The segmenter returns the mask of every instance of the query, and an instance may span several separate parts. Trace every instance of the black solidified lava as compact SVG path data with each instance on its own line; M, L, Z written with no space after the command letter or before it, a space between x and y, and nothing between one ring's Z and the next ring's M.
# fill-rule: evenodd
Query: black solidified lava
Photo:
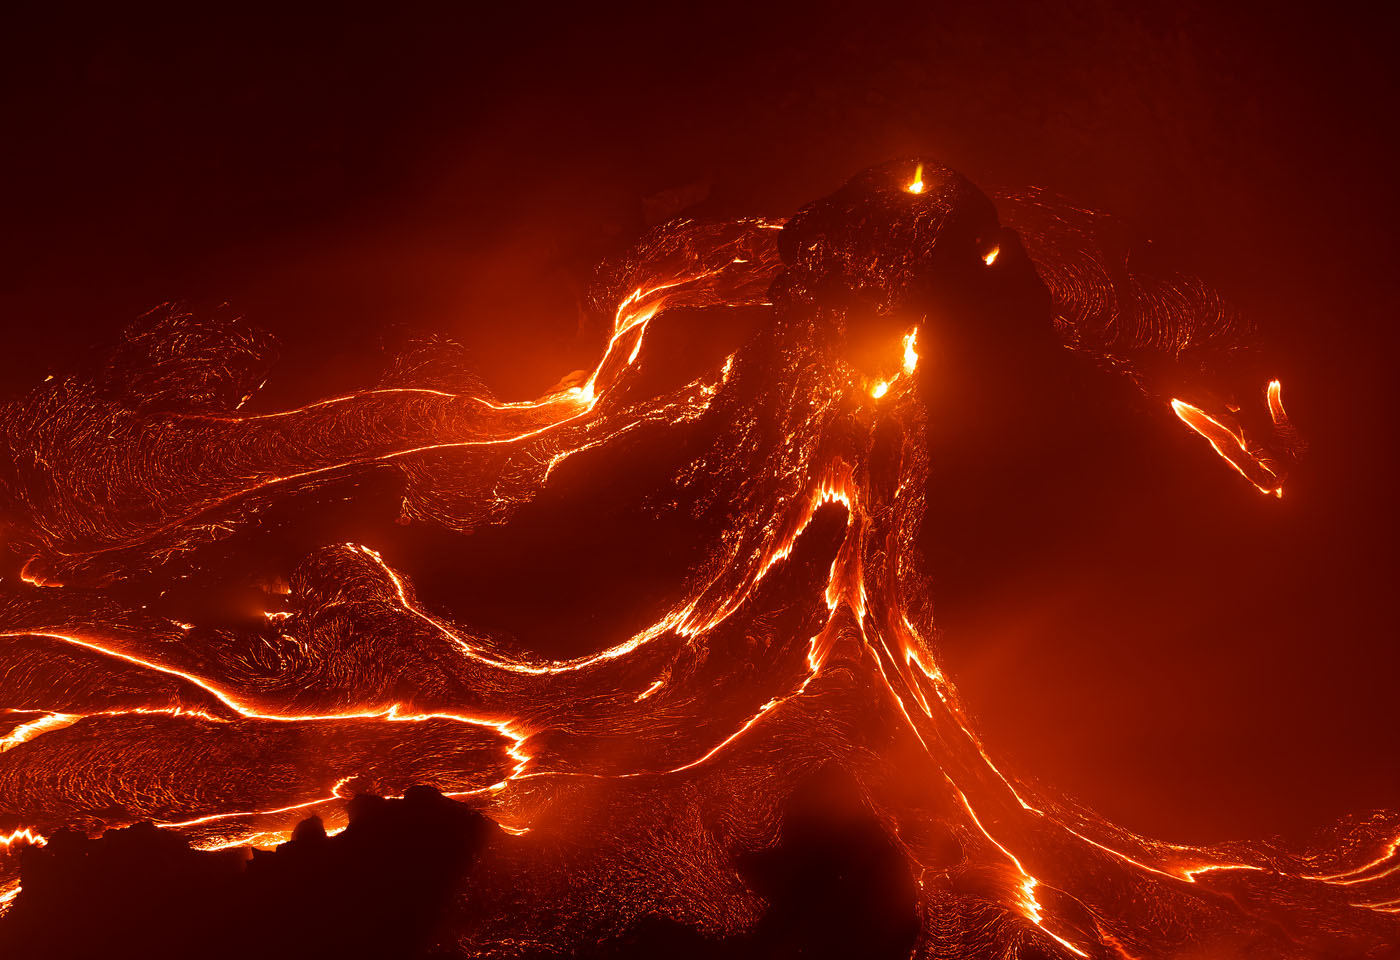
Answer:
M273 851L194 851L182 837L146 822L90 839L72 831L56 834L47 846L24 851L22 892L0 932L0 954L17 958L161 957L421 957L440 937L445 908L480 851L502 835L493 822L428 787L414 787L398 800L360 794L348 803L350 823L338 836L327 836L318 817L301 822L290 840Z

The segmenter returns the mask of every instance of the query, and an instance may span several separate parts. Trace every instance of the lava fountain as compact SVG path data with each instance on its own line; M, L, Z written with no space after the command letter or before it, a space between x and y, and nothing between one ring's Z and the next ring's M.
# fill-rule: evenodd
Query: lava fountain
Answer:
M487 816L508 833L486 849L450 913L451 944L476 956L582 953L657 915L713 938L742 937L761 923L768 902L734 865L776 844L795 785L837 769L908 871L914 919L901 948L921 957L1370 956L1400 935L1400 821L1382 815L1338 833L1335 847L1303 855L1246 843L1187 848L1138 836L999 770L939 662L921 544L933 462L1017 441L1050 443L1088 400L1064 386L1090 364L1196 433L1262 493L1277 497L1302 446L1287 418L1281 385L1243 363L1254 329L1198 281L1133 276L1097 232L1097 216L1035 193L991 200L959 175L926 159L877 166L785 221L670 222L600 269L588 306L608 332L596 364L528 403L496 399L452 344L432 341L400 358L376 386L281 411L239 412L274 369L274 340L240 320L201 320L164 308L129 329L98 370L54 377L4 410L6 541L23 561L0 595L0 867L13 920L26 911L19 860L64 827L90 833L146 821L202 850L276 846L314 814L335 834L352 794L395 796L425 784ZM290 576L266 578L263 610L230 610L209 601L218 583L275 543L307 546ZM363 499L392 507L375 543L285 532Z

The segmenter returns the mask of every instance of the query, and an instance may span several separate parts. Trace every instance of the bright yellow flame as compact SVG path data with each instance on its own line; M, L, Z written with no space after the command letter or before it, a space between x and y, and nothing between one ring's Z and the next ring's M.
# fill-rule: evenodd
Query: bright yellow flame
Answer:
M996 245L986 254L982 258L985 264L989 266L993 264L999 256L1000 250L999 245Z
M882 380L875 383L872 387L870 393L873 398L878 399L882 397L888 392L890 384L886 381Z
M917 328L913 328L903 337L903 374L912 375L917 366L919 356L916 349L917 333Z
M923 192L925 186L922 177L923 166L920 162L916 167L913 180L908 185L906 189L911 193L918 194Z

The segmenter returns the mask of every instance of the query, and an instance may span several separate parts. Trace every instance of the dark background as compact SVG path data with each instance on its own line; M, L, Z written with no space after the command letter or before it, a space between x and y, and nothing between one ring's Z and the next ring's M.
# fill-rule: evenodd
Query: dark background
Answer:
M640 12L522 5L519 14L419 7L359 18L343 12L93 13L75 8L0 26L0 314L5 391L18 392L82 358L146 308L176 298L206 309L223 301L284 339L283 358L262 409L368 383L408 331L437 332L470 344L488 381L505 397L527 396L595 358L598 338L579 326L578 296L593 261L630 243L670 189L704 200L706 212L787 214L866 166L900 155L938 156L988 189L1038 183L1128 219L1172 259L1212 280L1270 332L1289 409L1313 447L1282 502L1265 501L1184 429L1172 437L1200 468L1175 502L1125 489L1071 536L1008 554L974 543L939 591L944 657L998 758L1134 829L1182 842L1281 833L1296 840L1348 813L1400 803L1393 496L1396 281L1393 24L1334 5L1312 15L1194 3L836 5L810 2ZM1020 537L988 517L989 543Z

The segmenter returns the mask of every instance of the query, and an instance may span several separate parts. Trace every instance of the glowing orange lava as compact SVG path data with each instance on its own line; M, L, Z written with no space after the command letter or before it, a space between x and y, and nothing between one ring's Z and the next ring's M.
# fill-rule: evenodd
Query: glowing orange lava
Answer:
M1197 433L1204 437L1221 457L1263 493L1283 497L1281 480L1259 454L1251 449L1241 431L1227 427L1198 407L1174 398L1170 403L1177 416ZM1281 384L1276 380L1269 384L1267 393L1269 406L1276 423L1286 422L1280 398Z
M94 830L148 819L207 850L279 844L312 813L343 829L342 801L362 785L387 796L424 783L487 814L512 835L494 866L528 886L570 868L560 850L585 847L586 811L607 808L604 863L547 888L550 905L473 948L500 956L524 943L579 948L544 914L580 914L604 904L630 923L662 903L696 926L741 932L759 910L726 859L770 845L792 782L831 761L848 766L918 882L924 956L1120 956L1164 960L1250 937L1276 956L1307 956L1336 929L1355 927L1368 945L1392 934L1400 905L1400 825L1388 820L1351 833L1347 849L1300 856L1261 845L1181 846L1138 836L1005 774L991 759L940 660L918 540L931 468L922 391L948 351L935 306L902 300L947 221L927 213L956 175L935 165L899 163L865 174L862 217L900 227L873 236L919 236L908 250L864 250L847 234L842 205L810 207L792 221L676 222L654 232L608 273L593 296L602 329L597 364L532 401L503 402L437 355L372 388L262 415L146 402L150 370L113 368L102 391L74 376L47 382L7 411L14 433L32 445L7 492L26 514L9 541L24 552L24 583L6 585L0 609L0 706L13 717L0 740L0 909L20 896L12 848L38 844L66 823ZM705 539L685 578L587 653L553 660L418 593L429 558L368 536L317 546L244 621L132 602L110 585L125 580L175 589L236 532L255 529L269 506L344 479L396 470L402 520L457 533L468 551L478 530L515 534L543 500L579 497L603 466L606 490L665 454L676 466L644 508ZM1172 411L1262 492L1282 496L1281 466L1225 414L1173 398ZM712 311L761 313L755 330L683 367L656 350L668 323L706 343ZM994 284L1025 261L974 245L969 230L953 258L974 284ZM174 382L222 385L239 358L194 350ZM566 554L568 576L611 585L619 557L602 548ZM846 337L878 304L878 359L860 366ZM163 348L214 334L185 317L149 334ZM652 873L684 894L590 885ZM1275 430L1290 430L1276 379L1265 396ZM520 603L549 606L554 584L538 576ZM828 293L836 278L861 292L860 311ZM1296 921L1301 903L1319 923L1316 937ZM779 250L786 231L818 239Z

